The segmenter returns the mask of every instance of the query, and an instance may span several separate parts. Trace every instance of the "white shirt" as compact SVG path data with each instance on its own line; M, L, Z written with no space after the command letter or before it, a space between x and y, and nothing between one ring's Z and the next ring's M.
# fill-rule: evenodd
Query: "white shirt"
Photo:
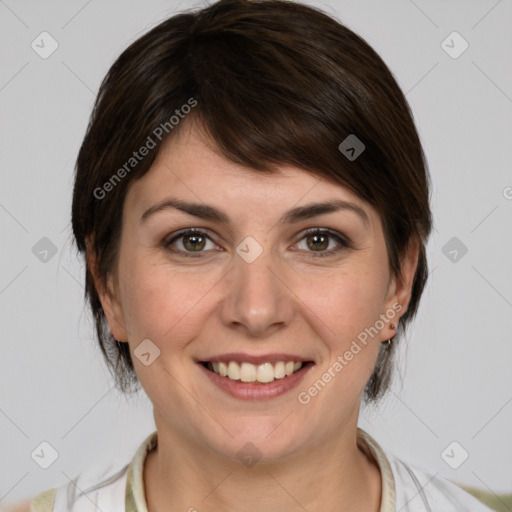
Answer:
M31 512L121 512L148 512L144 492L143 473L144 463L147 453L156 447L157 439L157 432L152 432L140 446L132 460L125 463L113 462L109 464L91 468L78 475L74 480L58 488L48 490L35 497L31 505ZM405 463L391 454L387 454L369 434L358 428L357 433L357 442L361 449L379 465L382 481L382 495L380 512L492 512L492 510L465 491L442 476Z

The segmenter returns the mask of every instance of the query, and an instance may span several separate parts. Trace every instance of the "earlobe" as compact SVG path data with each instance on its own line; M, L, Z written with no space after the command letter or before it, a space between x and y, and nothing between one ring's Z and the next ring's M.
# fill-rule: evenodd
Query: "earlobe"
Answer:
M394 311L393 315L398 312L398 315L393 317L392 323L395 327L395 329L392 328L390 323L387 327L389 333L386 339L394 336L399 322L399 318L406 312L411 298L412 288L419 258L419 244L417 240L412 240L409 245L401 260L401 276L393 276L390 285L390 290L393 289L386 302L386 311Z
M88 267L93 279L96 290L99 298L111 332L113 337L118 341L125 342L128 340L121 303L119 302L118 295L114 283L112 274L107 275L106 282L99 274L97 258L93 251L89 249L90 245L88 243L87 257Z
M113 336L117 341L124 342L128 342L128 336L126 331L122 307L117 297L118 295L112 282L113 278L110 274L107 278L107 283L102 297L100 295L100 300L111 332Z
M403 307L403 312L406 312L410 299L415 275L418 264L419 256L419 244L417 240L412 240L409 244L408 248L401 261L401 278L399 281L399 285L397 288L397 296L398 300Z

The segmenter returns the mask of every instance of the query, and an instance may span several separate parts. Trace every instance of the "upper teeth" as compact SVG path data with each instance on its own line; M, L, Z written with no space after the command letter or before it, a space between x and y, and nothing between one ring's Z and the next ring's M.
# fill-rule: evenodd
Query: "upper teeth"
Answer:
M302 362L296 362L292 361L286 362L281 361L274 364L267 362L257 365L246 362L239 363L235 361L219 362L208 363L208 368L218 374L227 377L232 380L240 380L243 382L255 382L266 383L271 382L275 379L280 379L293 373L301 368L303 364Z

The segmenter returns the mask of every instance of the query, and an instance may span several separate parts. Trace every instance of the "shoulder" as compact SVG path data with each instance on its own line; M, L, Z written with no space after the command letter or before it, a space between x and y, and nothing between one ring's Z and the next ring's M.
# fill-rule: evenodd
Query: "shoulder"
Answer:
M138 508L144 511L143 468L145 457L150 450L156 445L157 435L156 431L148 436L138 448L134 456L130 459L119 457L112 460L101 462L87 469L65 484L54 489L50 489L36 496L32 501L29 509L12 510L12 512L125 512L129 510L137 510L137 502L142 505Z
M395 456L388 454L388 457L395 481L395 489L396 509L405 512L435 512L439 510L446 512L492 512L492 510L460 487L439 473L435 473L407 463Z
M125 512L125 497L128 463L122 463L119 459L109 463L99 464L91 467L82 472L69 482L59 487L47 490L37 495L29 504L22 504L26 508L15 509L11 512L95 512L102 510L112 512Z
M1 507L0 508L0 512L31 512L31 505L32 501L31 500L27 500L27 501L20 502Z
M0 508L0 512L49 512L53 510L54 499L57 489L53 488L39 494L31 500L28 500L9 505L5 507Z
M50 512L53 510L55 498L57 492L57 488L52 488L37 495L30 503L28 508L22 511L25 512Z

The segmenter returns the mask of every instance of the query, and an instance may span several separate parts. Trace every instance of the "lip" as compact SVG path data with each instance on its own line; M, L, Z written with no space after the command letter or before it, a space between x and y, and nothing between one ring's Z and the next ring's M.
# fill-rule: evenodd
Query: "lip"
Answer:
M303 357L297 355L282 353L277 353L257 355L253 355L242 353L227 353L200 360L200 362L225 362L234 361L239 363L246 362L256 365L262 364L266 362L275 363L280 361L289 362L287 361L301 362L305 363L311 361L311 359L306 359Z
M209 370L200 362L197 363L200 369L213 384L226 393L235 398L246 400L264 400L276 397L284 394L298 386L305 376L314 365L313 361L308 361L301 369L294 373L281 379L275 380L269 383L247 383L239 381L235 381L217 374ZM268 358L261 362L271 362ZM236 361L237 359L230 358L231 361ZM300 358L294 361L304 361ZM216 359L208 361L218 362ZM250 362L246 358L242 361ZM276 361L281 361L284 359L276 359ZM220 359L220 361L226 361L226 359Z

